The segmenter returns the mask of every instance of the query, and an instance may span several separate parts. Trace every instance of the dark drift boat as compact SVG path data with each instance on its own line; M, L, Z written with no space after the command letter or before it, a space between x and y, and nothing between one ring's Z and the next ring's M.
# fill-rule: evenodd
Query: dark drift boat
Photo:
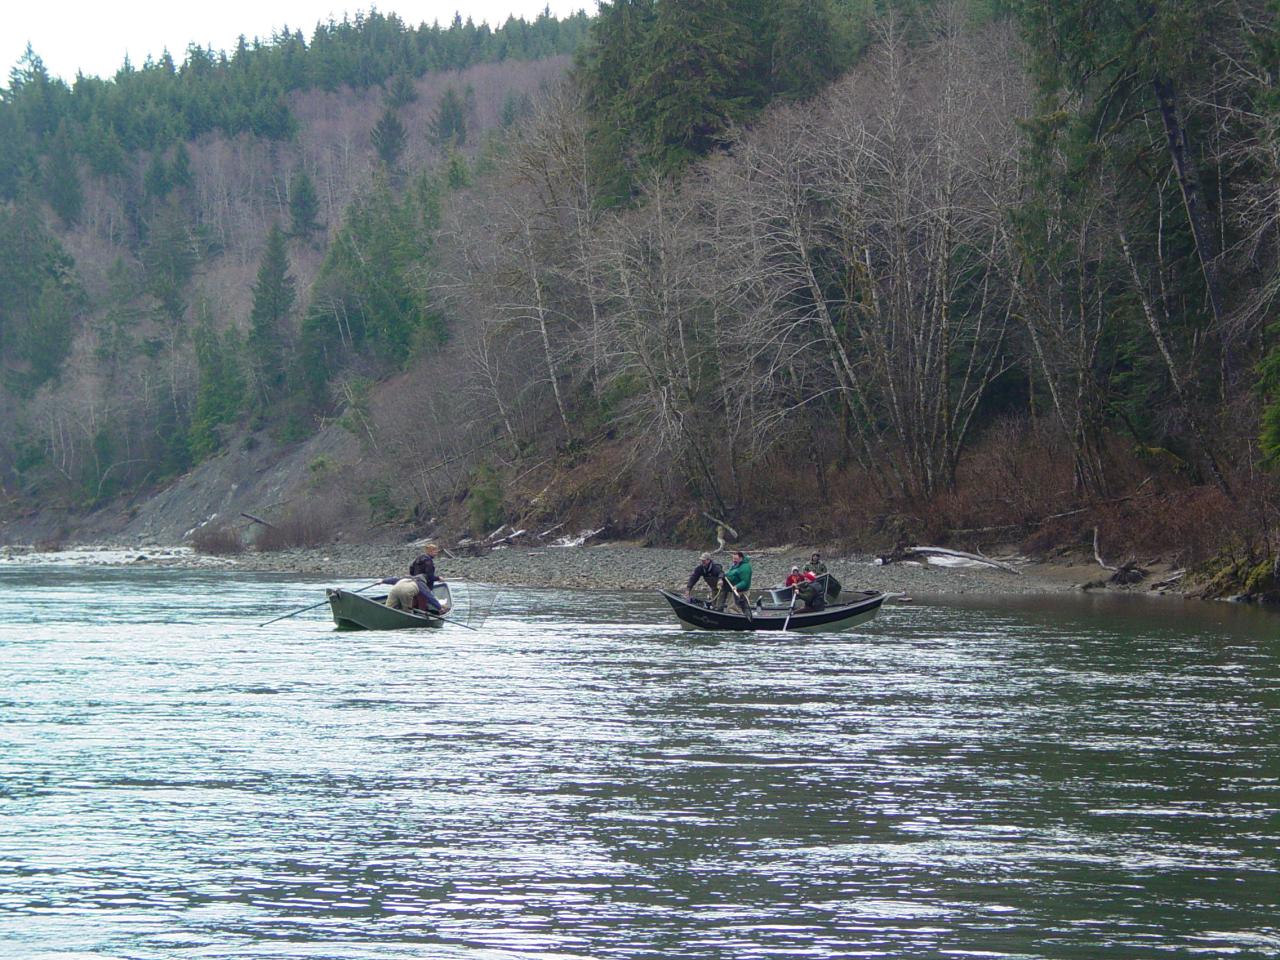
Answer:
M445 621L442 616L421 612L408 612L386 606L384 596L366 596L339 588L328 588L327 594L335 623L339 629L353 630L358 629L379 630L423 628L441 628ZM452 604L448 584L439 583L432 589L447 614Z
M723 611L713 610L703 599L687 600L681 595L664 590L660 591L685 628L715 631L771 631L834 632L851 628L874 618L886 598L886 594L875 591L866 591L849 595L840 603L829 602L823 610L803 612L798 604L792 610L792 589L782 587L768 590L747 617L731 605ZM831 577L828 583L827 598L839 597L840 585Z

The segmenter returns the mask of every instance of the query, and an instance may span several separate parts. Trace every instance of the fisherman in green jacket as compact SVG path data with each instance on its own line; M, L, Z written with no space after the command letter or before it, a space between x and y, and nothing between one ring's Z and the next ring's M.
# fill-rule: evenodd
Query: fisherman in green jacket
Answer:
M733 562L725 573L721 588L716 597L716 608L723 611L729 596L733 596L736 605L750 618L750 613L747 593L750 588L752 577L752 569L750 561L741 551L734 551L731 555Z

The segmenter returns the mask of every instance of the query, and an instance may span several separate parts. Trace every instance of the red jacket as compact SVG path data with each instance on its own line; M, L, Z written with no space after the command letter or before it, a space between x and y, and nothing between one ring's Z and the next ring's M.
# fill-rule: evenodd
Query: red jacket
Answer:
M803 581L814 581L817 577L811 572L795 573L789 574L785 581L785 586L790 587L795 585Z

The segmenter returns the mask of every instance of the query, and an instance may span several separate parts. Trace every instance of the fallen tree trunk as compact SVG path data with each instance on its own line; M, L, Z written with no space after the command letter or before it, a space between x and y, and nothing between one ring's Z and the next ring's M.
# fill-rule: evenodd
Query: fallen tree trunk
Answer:
M1095 526L1093 532L1093 549L1095 559L1099 566L1110 571L1114 572L1118 569L1113 566L1106 564L1101 557L1099 545L1099 528Z
M1009 564L976 554L940 547L915 545L915 546L898 546L891 555L880 557L882 563L888 563L925 558L930 555L948 556L964 559L998 568L1017 575L1021 575L1021 571Z

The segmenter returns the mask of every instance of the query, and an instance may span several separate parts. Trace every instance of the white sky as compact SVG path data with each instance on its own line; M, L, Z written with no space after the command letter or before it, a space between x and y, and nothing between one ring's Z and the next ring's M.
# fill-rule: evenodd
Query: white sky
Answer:
M341 0L165 0L125 0L120 4L95 0L21 0L5 9L0 36L0 86L7 86L9 70L19 61L29 41L51 74L72 82L78 70L88 75L112 77L127 56L138 67L149 57L158 58L167 47L176 62L181 63L189 43L212 47L216 51L233 49L239 34L266 39L283 26L301 30L309 43L315 23L374 7L384 14L396 13L409 26L438 21L446 27L456 11L478 23L486 20L493 28L502 25L510 14L532 21L547 5L560 18L582 8L594 13L596 0L383 0L382 4L358 0L349 4Z

